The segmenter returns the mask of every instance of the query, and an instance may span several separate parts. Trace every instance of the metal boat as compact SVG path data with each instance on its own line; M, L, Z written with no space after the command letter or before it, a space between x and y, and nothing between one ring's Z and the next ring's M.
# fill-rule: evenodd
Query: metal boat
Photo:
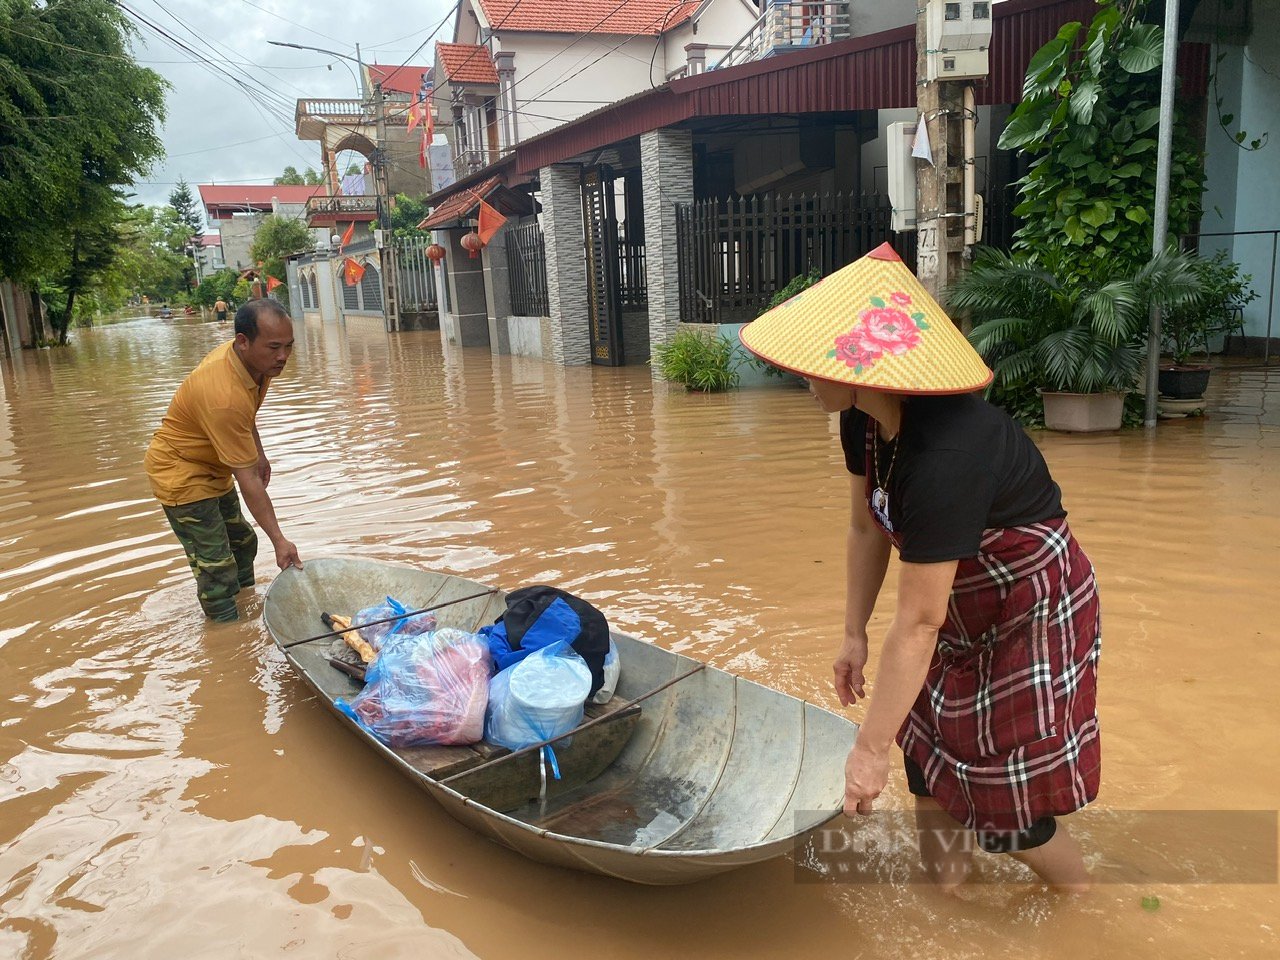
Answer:
M355 559L317 559L281 572L269 588L264 605L265 626L292 666L345 725L425 790L456 820L533 859L643 884L687 883L791 852L805 837L840 813L844 789L843 766L858 726L827 710L613 630L622 672L612 701L588 708L586 721L568 739L554 744L562 779L548 778L538 750L511 752L484 742L471 746L388 747L334 707L335 701L358 694L363 682L334 666L332 636L307 640L323 632L322 612L354 613L391 595L411 609L436 608L438 624L473 631L493 622L505 611L505 593L473 580L395 564Z

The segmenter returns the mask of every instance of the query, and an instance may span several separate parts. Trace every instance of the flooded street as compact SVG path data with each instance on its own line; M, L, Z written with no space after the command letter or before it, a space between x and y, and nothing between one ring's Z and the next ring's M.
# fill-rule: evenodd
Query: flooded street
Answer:
M140 459L178 381L229 332L212 325L142 321L77 333L72 349L24 353L0 372L0 952L1 958L386 958L931 957L1259 957L1280 951L1280 891L1274 883L1234 884L1230 862L1200 883L1173 883L1151 864L1205 863L1196 817L1177 819L1171 836L1130 829L1136 811L1274 811L1280 803L1275 602L1280 571L1280 371L1215 372L1215 417L1111 436L1037 435L1101 583L1104 639L1099 691L1104 757L1101 799L1072 824L1101 883L1076 901L1040 893L1008 858L981 857L983 879L949 901L922 884L834 882L783 858L684 888L643 888L535 864L464 829L340 725L293 675L261 627L261 598L276 571L265 540L245 620L221 626L203 620L185 559L147 485ZM836 710L829 676L841 629L849 485L834 430L804 391L782 388L696 396L652 382L648 368L570 368L442 346L438 334L299 324L295 357L258 414L280 526L306 559L346 555L410 563L507 587L548 582L587 597L623 631ZM882 808L908 808L905 780L896 759ZM893 605L891 578L872 624L873 662Z

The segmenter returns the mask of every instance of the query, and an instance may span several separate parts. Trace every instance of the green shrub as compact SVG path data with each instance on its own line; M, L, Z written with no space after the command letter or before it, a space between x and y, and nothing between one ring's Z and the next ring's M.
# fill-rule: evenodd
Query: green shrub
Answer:
M1207 355L1209 350L1209 339L1227 332L1236 325L1235 309L1244 307L1259 296L1252 288L1252 275L1241 274L1239 265L1228 259L1226 251L1219 251L1211 258L1196 258L1193 265L1203 285L1203 301L1199 306L1174 309L1162 318L1162 346L1176 365L1186 365L1193 355L1201 350Z
M654 345L651 361L665 380L682 384L691 389L707 391L723 391L737 386L739 380L738 367L739 361L735 356L734 344L727 338L720 336L711 336L689 329L682 329L669 341Z

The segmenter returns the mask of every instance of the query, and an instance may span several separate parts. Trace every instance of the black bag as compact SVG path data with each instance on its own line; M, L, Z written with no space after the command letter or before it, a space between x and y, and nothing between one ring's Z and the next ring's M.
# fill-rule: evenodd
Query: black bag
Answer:
M568 640L575 651L583 658L591 672L592 683L589 696L593 696L603 685L603 664L609 649L609 628L605 616L589 602L565 591L549 586L538 585L519 589L508 594L506 612L494 622L503 624L510 649L514 651L522 649L525 637L551 605L562 599L576 615L579 623L576 635L548 637L545 627L534 631L536 638L535 648L546 646L549 640Z

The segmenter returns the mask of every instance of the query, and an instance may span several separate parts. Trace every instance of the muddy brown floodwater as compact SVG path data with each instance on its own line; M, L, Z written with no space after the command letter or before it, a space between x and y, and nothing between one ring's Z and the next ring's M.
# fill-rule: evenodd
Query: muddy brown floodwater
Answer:
M1280 565L1280 373L1252 369L1216 374L1217 417L1106 437L1037 436L1100 578L1105 619L1100 701L1105 753L1102 796L1075 826L1100 885L1079 900L1058 900L1026 881L1017 864L983 855L980 879L953 902L906 880L907 854L889 856L881 883L854 882L786 857L685 888L642 888L534 864L465 830L345 730L293 676L262 630L259 600L274 573L269 550L259 556L257 589L240 624L211 626L200 617L189 572L143 477L140 458L176 383L227 333L209 325L140 321L77 334L71 350L25 353L0 369L0 957L29 958L559 958L566 957L1015 958L1276 956L1280 901L1273 870L1280 785L1276 604ZM842 620L842 549L850 493L832 427L802 390L766 389L694 396L652 384L648 368L569 368L441 346L438 334L301 325L295 358L259 414L281 524L307 558L342 555L410 562L504 585L551 582L591 598L620 629L836 710L828 675ZM898 766L880 806L905 810L910 801ZM878 643L894 598L891 577L872 626Z

